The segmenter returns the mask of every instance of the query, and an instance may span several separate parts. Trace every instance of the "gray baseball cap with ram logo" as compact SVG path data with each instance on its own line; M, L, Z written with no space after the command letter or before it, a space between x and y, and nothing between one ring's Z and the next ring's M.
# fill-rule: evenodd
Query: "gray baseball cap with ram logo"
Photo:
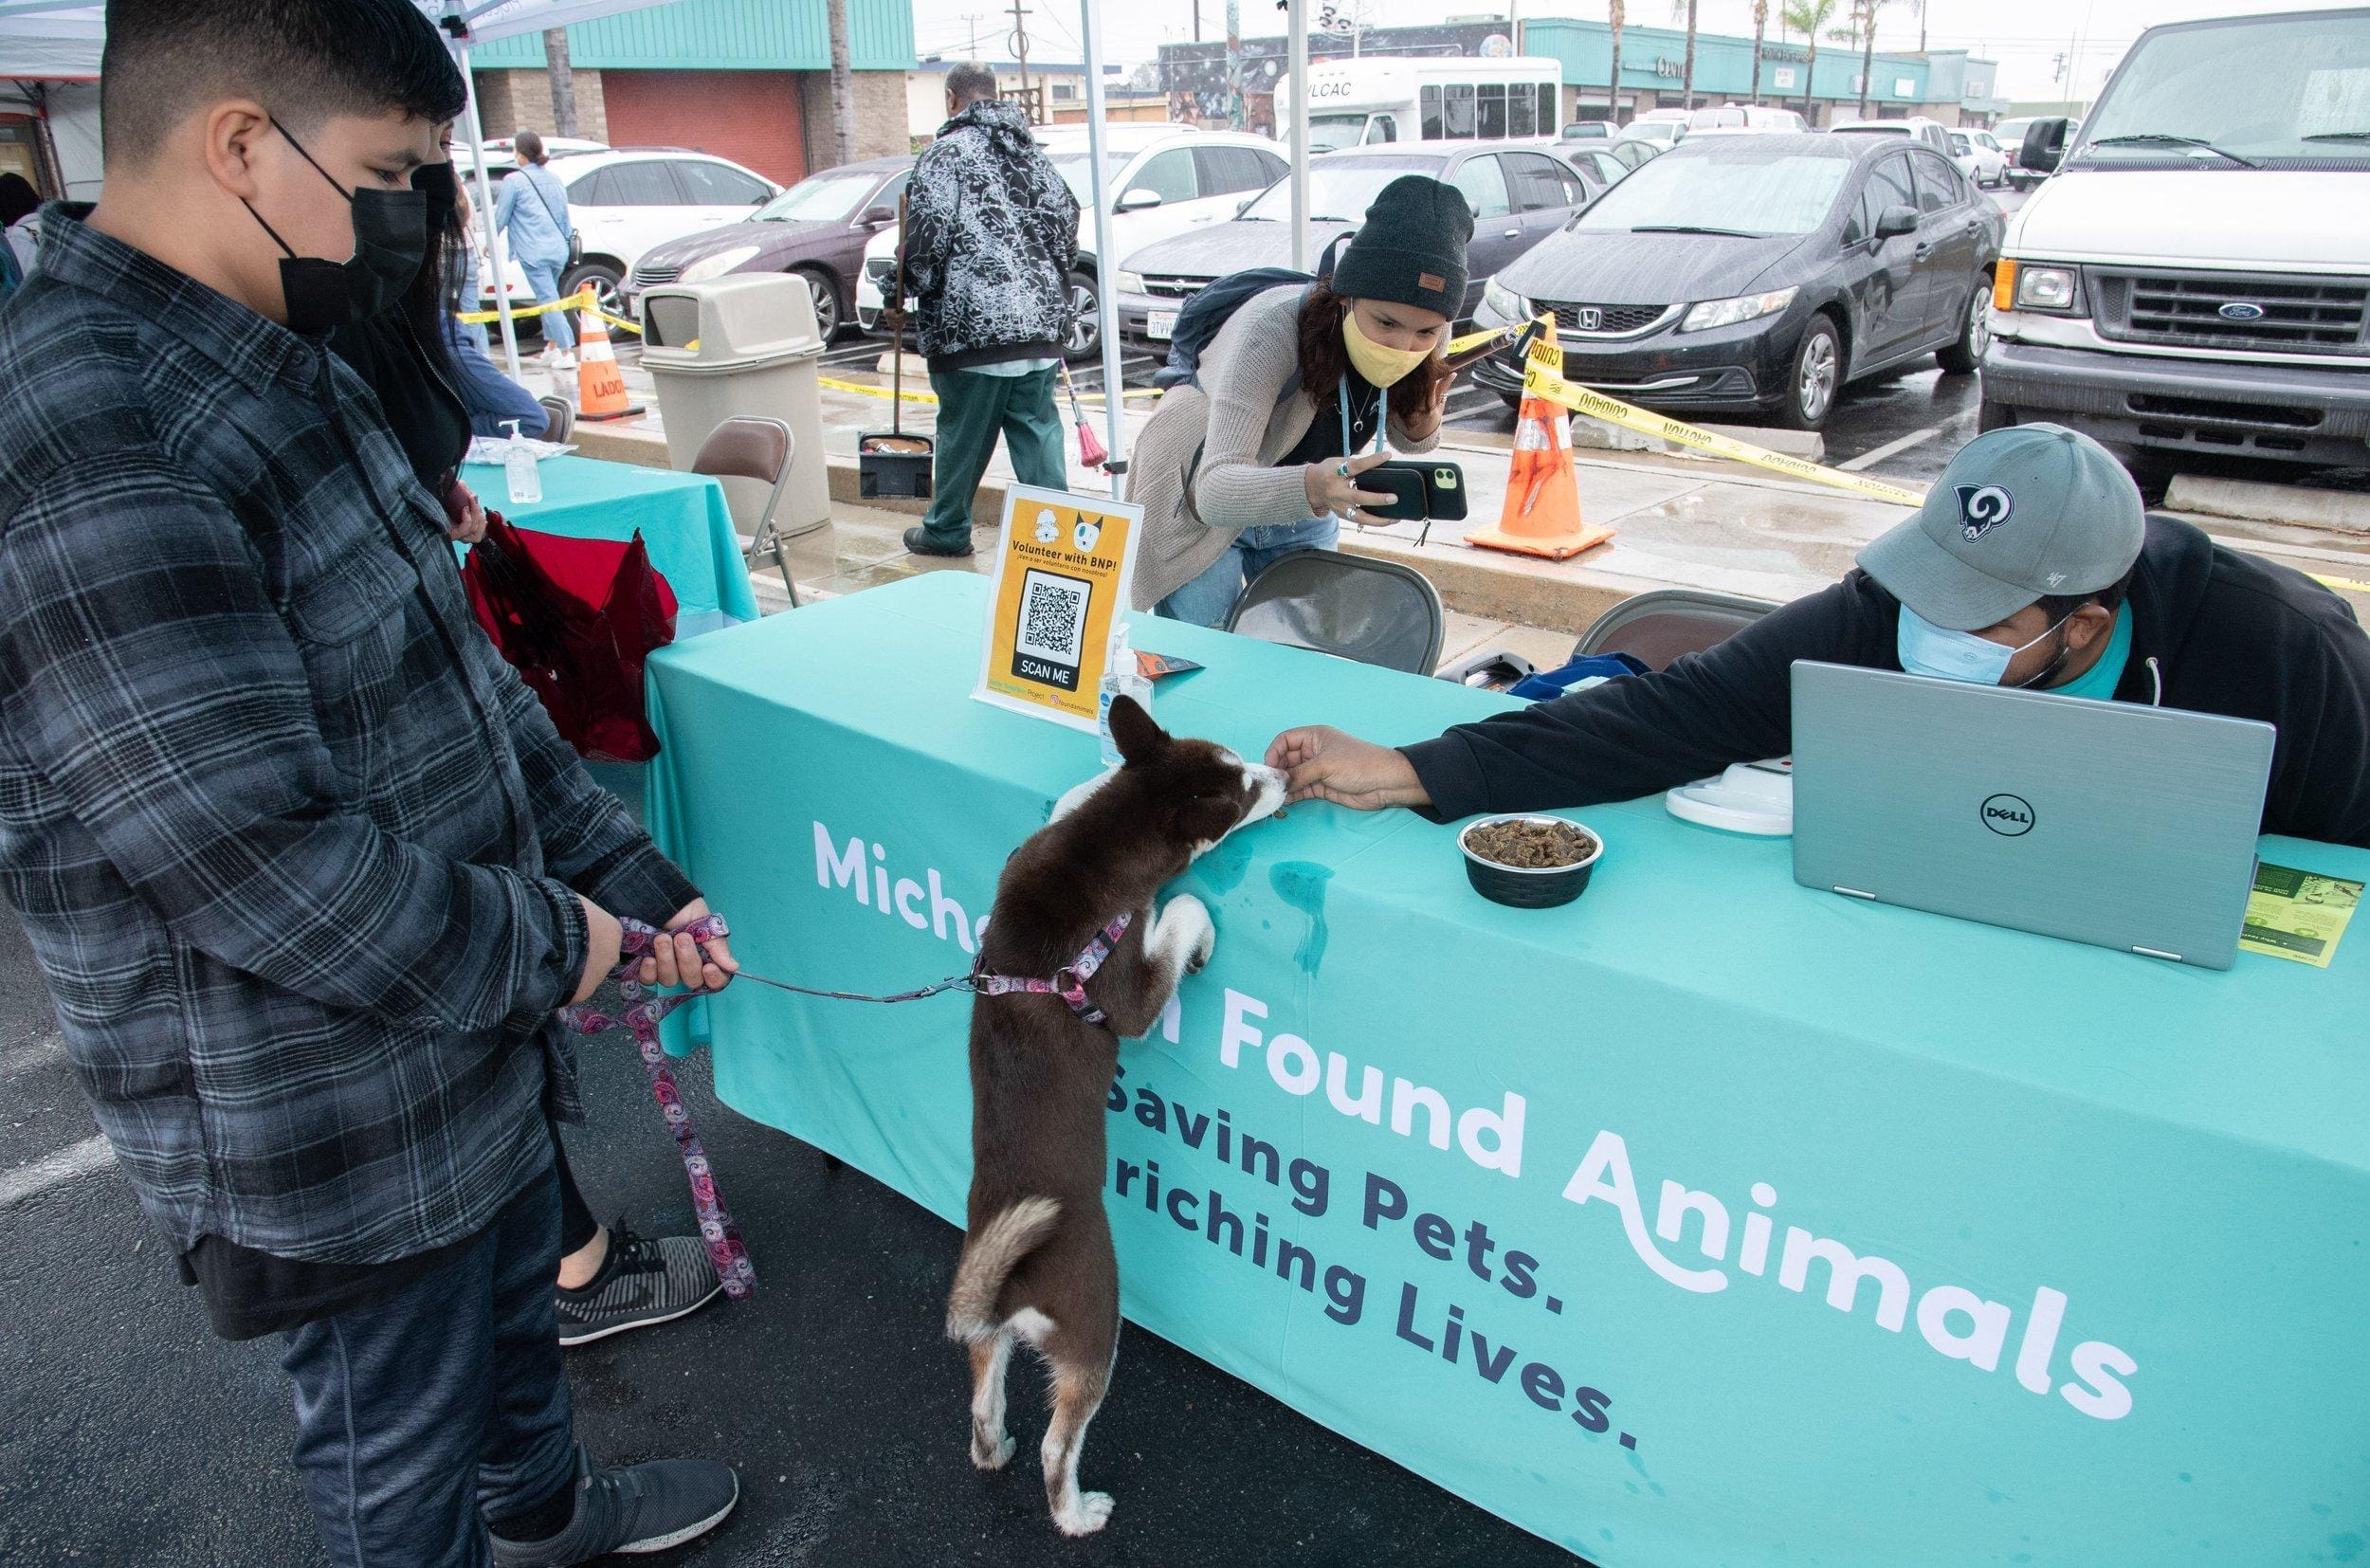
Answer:
M1916 515L1863 548L1857 562L1878 584L1928 622L1949 630L1974 631L1995 625L2045 596L2089 593L2123 580L2136 562L2145 537L2144 507L2136 484L2121 464L2093 438L2046 422L1979 434L1954 457Z

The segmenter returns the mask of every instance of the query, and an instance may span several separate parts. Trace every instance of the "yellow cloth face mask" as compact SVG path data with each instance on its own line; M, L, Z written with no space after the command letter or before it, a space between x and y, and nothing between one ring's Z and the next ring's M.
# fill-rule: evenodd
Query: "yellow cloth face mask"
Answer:
M1388 388L1411 374L1432 356L1431 349L1398 350L1377 343L1366 335L1358 325L1354 310L1345 310L1342 319L1342 329L1348 356L1354 368L1371 384L1378 388Z

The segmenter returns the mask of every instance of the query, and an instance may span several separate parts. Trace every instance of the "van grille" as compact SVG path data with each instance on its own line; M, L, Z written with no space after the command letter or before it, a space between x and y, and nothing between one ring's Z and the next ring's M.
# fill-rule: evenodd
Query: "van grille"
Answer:
M2091 273L2098 332L2110 340L2205 349L2234 349L2268 353L2370 356L2370 280L2248 274L2099 270Z
M1143 279L1143 288L1146 295L1165 299L1189 300L1214 280L1208 277L1178 275L1146 275Z

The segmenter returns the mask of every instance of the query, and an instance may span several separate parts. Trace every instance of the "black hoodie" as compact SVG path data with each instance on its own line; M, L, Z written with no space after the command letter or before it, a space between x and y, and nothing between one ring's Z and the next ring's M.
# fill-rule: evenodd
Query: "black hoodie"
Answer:
M1665 672L1626 679L1466 726L1405 749L1441 819L1631 799L1717 774L1728 764L1785 755L1791 750L1791 665L1803 659L1897 671L1898 600L1857 570L1836 586L1784 606L1707 651L1680 658ZM2189 523L2152 515L2128 595L2134 639L2116 700L2269 721L2278 730L2263 824L2264 831L2370 848L2370 643L2346 602L2296 572L2218 545Z

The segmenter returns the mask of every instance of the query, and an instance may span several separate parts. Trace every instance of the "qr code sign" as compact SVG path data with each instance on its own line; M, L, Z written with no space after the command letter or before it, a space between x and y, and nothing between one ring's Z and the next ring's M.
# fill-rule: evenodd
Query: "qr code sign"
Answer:
M1030 569L1025 574L1016 650L1075 668L1081 662L1091 588L1087 582Z

